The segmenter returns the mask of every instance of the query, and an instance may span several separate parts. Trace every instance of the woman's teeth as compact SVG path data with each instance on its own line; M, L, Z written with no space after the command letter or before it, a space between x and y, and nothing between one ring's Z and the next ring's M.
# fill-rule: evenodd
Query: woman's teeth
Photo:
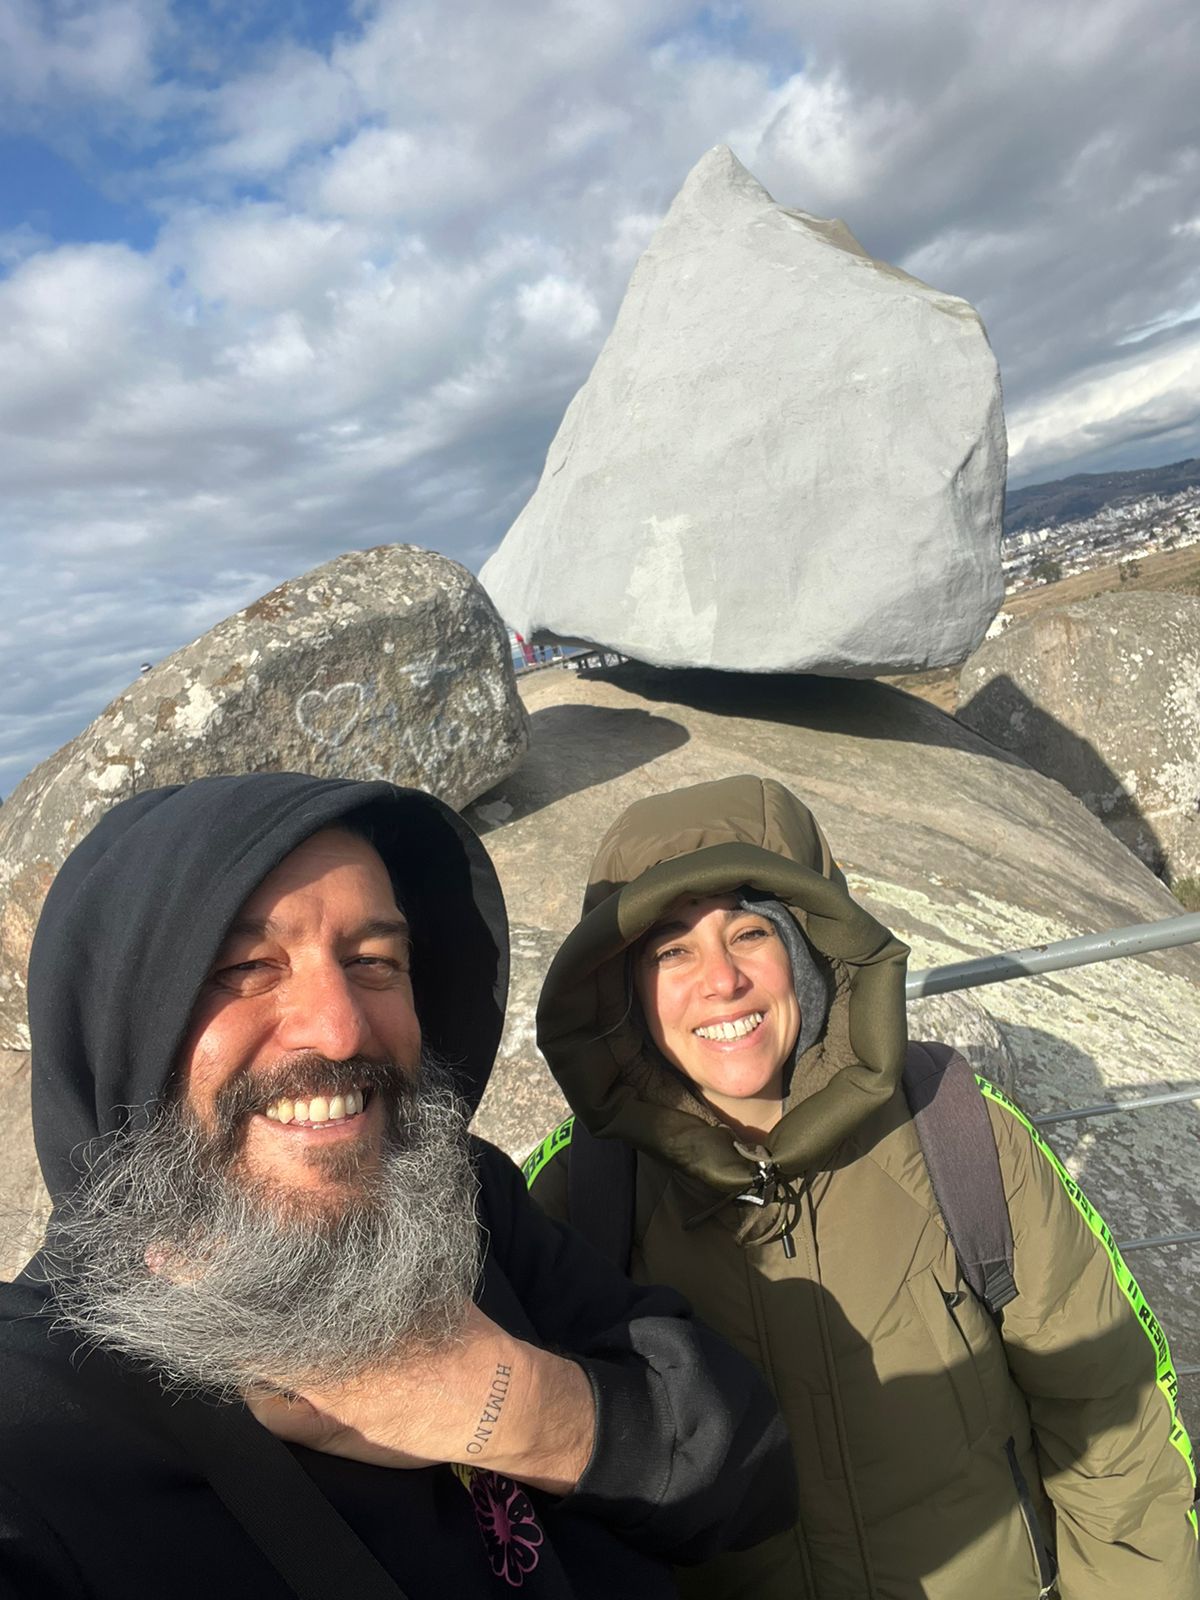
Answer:
M764 1021L764 1014L755 1012L735 1020L719 1023L710 1026L698 1027L692 1031L699 1037L708 1040L730 1040L744 1036L754 1031Z
M295 1122L318 1126L344 1120L361 1113L364 1106L365 1092L352 1090L343 1094L336 1094L329 1098L317 1095L307 1100L280 1098L267 1105L264 1114L270 1119L286 1124Z

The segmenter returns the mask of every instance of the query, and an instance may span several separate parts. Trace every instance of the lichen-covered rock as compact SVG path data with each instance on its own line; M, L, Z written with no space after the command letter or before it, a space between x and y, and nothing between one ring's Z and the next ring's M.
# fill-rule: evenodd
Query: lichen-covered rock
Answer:
M28 775L0 811L0 1048L26 1048L25 977L29 947L45 891L62 860L108 808L135 792L220 772L287 770L409 784L431 791L458 809L513 771L527 747L527 721L516 689L505 629L477 581L455 561L411 546L397 545L350 553L283 584L152 669L115 700L85 731Z
M778 206L724 146L715 148L694 169L636 268L609 339L553 439L537 490L480 576L507 622L532 640L584 639L656 665L766 672L801 670L857 678L961 662L980 641L1003 595L999 550L1006 451L998 369L979 318L970 306L868 256L844 225Z
M958 719L1062 784L1147 864L1175 879L1200 875L1200 597L1164 593L1125 594L1117 591L1029 615L983 645L961 670Z

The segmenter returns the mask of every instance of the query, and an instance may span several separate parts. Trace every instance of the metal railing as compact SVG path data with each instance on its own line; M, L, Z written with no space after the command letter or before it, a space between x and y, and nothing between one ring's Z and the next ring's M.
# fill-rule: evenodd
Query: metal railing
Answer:
M906 1001L1018 978L1046 974L1098 962L1144 954L1200 941L1200 912L1155 922L1130 926L910 973L906 982ZM1039 1126L1144 1110L1152 1107L1200 1102L1200 1084L1128 1099L1116 1100L1032 1115L1030 1121ZM1122 1253L1200 1242L1200 1229L1118 1240ZM1175 1367L1178 1375L1200 1375L1200 1365L1190 1364Z

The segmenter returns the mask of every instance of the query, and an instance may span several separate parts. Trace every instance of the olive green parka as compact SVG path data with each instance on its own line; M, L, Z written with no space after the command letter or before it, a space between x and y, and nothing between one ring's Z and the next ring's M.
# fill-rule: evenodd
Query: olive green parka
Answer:
M538 1042L577 1117L598 1137L627 1140L638 1152L632 1275L681 1289L702 1317L759 1365L771 1382L791 1432L801 1493L796 1527L754 1549L678 1574L682 1595L729 1600L1032 1600L1043 1591L1034 1542L1058 1551L1060 1600L1200 1600L1191 1446L1175 1412L1176 1381L1165 1339L1099 1217L1016 1104L984 1086L1013 1227L1016 1297L1002 1313L1002 1334L968 1288L943 1225L900 1080L906 1045L903 983L907 950L852 899L823 834L807 809L781 784L745 775L646 799L631 806L604 838L591 871L582 918L552 964L539 1005ZM829 969L832 1003L825 1032L797 1063L781 1119L758 1150L747 1146L704 1105L650 1044L633 995L629 952L679 896L724 894L744 885L779 896ZM525 1164L534 1197L555 1215L566 1216L570 1124L549 1137ZM743 1203L765 1154L799 1196L789 1248L780 1237L781 1205Z

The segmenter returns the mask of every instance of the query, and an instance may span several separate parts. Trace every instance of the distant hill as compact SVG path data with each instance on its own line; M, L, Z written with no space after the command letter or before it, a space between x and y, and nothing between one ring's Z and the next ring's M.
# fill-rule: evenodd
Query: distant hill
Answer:
M1090 517L1106 506L1132 501L1153 494L1171 495L1200 485L1200 458L1191 458L1160 467L1098 474L1077 474L1055 481L1025 487L1007 494L1004 527L1006 536L1030 528L1056 525Z

